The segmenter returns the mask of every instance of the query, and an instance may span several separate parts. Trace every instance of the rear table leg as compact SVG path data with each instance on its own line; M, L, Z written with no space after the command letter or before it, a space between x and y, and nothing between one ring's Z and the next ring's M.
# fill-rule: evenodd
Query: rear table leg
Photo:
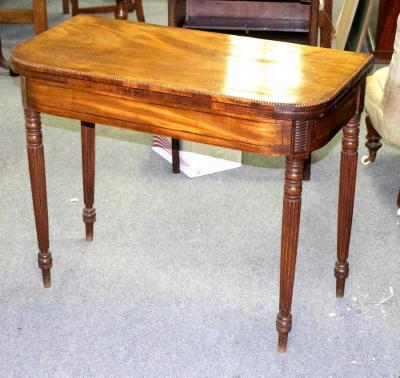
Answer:
M87 122L82 121L81 124L82 159L83 190L84 194L84 202L85 206L83 210L83 221L85 222L86 234L86 240L90 241L93 240L93 228L96 217L96 212L94 207L93 209L94 197L95 167L95 123Z
M173 173L180 173L180 140L175 138L173 138L171 139L172 149L172 167Z

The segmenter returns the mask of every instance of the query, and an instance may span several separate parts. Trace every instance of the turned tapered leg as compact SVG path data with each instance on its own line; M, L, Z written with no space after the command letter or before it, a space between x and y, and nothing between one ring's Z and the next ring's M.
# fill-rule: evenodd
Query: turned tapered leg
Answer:
M180 173L180 140L178 139L173 138L171 139L172 151L172 167L173 173Z
M278 332L278 352L285 352L287 347L288 333L290 333L292 321L291 308L295 271L300 218L301 202L302 182L304 163L304 159L292 158L288 157L286 163L285 183L283 205L281 248L280 279L280 288L279 311L277 315L276 327Z
M128 18L128 14L127 7L125 1L126 0L116 0L115 17L117 19L121 19L125 20Z
M138 21L143 22L145 22L145 19L143 9L142 0L135 0L135 5L136 13Z
M45 170L44 153L41 129L40 113L30 108L25 108L25 121L30 178L37 236L39 250L38 259L39 268L42 270L43 282L45 288L49 288L51 285L50 268L52 267L52 258L49 249L49 238L48 215Z
M96 212L93 206L94 200L95 167L95 123L87 122L82 121L81 124L82 159L83 190L84 194L84 199L83 220L85 224L86 232L86 240L90 241L93 240L93 228L96 217Z
M374 162L376 157L377 151L382 147L382 143L381 142L380 143L381 137L378 133L373 126L369 116L367 116L365 120L366 121L367 133L367 140L365 144L365 145L368 149L369 153L369 161Z
M357 112L351 119L343 129L342 149L341 156L340 173L339 196L338 225L337 248L337 260L334 269L334 274L336 278L336 295L339 299L344 296L345 281L349 274L348 256L350 240L354 201L356 178L358 152L358 140L359 132L360 114Z

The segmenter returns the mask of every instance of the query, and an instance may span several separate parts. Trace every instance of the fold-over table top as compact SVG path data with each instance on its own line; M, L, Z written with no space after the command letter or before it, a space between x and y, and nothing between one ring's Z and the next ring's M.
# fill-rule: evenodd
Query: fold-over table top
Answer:
M185 96L209 96L212 100L250 106L255 103L269 107L279 105L280 109L301 110L320 107L333 100L362 77L372 64L372 55L362 54L258 39L144 24L91 16L79 15L49 30L14 48L11 58L13 69L29 77L29 72L43 72L52 75L65 76L160 92L177 94Z

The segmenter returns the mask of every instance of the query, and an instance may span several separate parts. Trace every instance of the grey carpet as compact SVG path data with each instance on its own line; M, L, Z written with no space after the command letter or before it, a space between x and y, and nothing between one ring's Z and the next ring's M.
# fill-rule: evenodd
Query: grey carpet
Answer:
M10 78L5 70L0 70L0 377L376 377L396 377L400 375L399 350L400 235L395 201L400 181L400 151L385 144L373 165L359 167L353 231L350 254L350 275L344 300L336 300L333 266L335 260L337 196L340 136L315 154L311 181L304 184L301 226L293 307L294 322L286 355L276 353L275 317L278 305L279 256L284 159L245 154L245 165L241 168L192 180L182 175L172 175L168 164L150 150L148 135L99 127L97 135L96 210L98 215L93 242L84 242L84 226L81 220L82 203L79 123L43 115L43 125L48 186L51 249L54 260L52 289L43 290L36 262L37 249L27 165L24 130L18 78ZM0 33L7 48L32 35L32 26L0 26ZM147 21L166 24L166 2L144 0ZM61 0L49 3L49 20L52 25L61 20Z

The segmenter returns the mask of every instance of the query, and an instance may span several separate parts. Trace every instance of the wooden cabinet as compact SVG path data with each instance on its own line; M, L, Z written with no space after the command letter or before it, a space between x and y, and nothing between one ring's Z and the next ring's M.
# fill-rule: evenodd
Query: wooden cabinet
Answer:
M211 30L236 34L249 34L257 37L317 45L319 27L323 28L325 12L319 10L319 0L254 1L223 1L201 0L169 0L169 25L194 29ZM326 28L329 38L320 38L324 41L330 40L331 30L326 23ZM333 3L327 0L328 8Z

